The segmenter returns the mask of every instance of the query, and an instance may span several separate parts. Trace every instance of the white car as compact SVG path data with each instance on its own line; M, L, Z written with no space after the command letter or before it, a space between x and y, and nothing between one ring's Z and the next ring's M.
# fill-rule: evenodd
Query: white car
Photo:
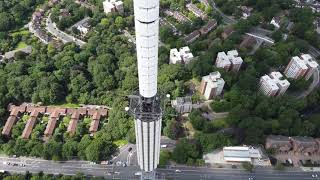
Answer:
M181 171L182 170L176 169L175 172L180 173Z
M316 174L312 174L313 179L314 178L317 178L319 176Z
M3 162L3 165L7 165L8 163L7 162Z
M142 174L142 172L137 172L133 175L137 176L141 176Z

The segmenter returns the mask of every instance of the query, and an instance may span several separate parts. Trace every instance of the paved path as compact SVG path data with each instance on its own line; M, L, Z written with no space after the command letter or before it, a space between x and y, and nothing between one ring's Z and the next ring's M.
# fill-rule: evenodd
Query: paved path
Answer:
M70 35L62 31L57 28L55 23L52 22L51 17L50 19L51 14L50 13L46 21L46 28L48 31L49 32L64 43L73 42L80 46L81 47L86 44L85 42Z

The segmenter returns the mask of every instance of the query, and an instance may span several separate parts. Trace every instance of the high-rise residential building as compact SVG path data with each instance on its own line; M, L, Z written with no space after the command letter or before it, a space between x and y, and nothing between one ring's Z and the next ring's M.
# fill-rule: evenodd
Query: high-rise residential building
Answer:
M221 95L222 92L224 87L225 81L221 78L221 74L218 72L213 72L208 75L203 77L202 78L202 79L200 87L200 93L208 100L220 95Z
M303 54L299 57L297 56L293 57L286 68L284 74L285 72L286 77L295 79L304 78L307 80L312 76L318 66L318 63L315 61L313 59L309 54Z
M217 56L216 63L215 62L216 67L226 69L224 70L229 71L238 72L239 71L243 62L242 58L237 56L239 55L237 50L231 50L233 51L228 51L227 54L224 52L219 52Z
M160 104L160 98L157 94L158 57L159 27L159 0L134 0L134 8L135 28L138 72L139 84L139 91L134 95L130 96L130 107L126 109L133 114L135 121L135 127L137 150L137 157L139 166L143 172L143 174L152 174L159 163L161 130L162 110Z
M173 64L182 63L186 64L190 63L190 62L194 57L190 50L188 46L184 47L183 47L179 49L179 51L175 48L170 50L170 62L168 63Z
M286 92L290 85L290 83L288 80L284 79L283 80L283 75L279 72L273 72L268 75L266 75L262 76L260 80L259 87L260 91L267 96L278 96L282 95Z
M104 12L107 14L113 12L118 12L123 13L123 2L118 0L105 0L103 3Z

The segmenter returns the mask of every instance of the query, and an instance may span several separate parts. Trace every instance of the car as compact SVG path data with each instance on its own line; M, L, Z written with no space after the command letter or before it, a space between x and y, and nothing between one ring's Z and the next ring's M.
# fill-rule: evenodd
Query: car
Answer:
M181 171L182 170L176 169L175 172L180 173Z
M25 164L21 163L22 164L18 164L20 165L18 166L25 167Z
M127 165L125 162L121 165L124 167L128 166Z
M113 173L120 175L119 174L121 173L117 171Z
M3 165L7 165L8 163L7 162L3 162Z
M130 153L132 151L132 147L131 146L128 150Z
M167 144L163 144L159 146L162 148L167 148L169 146Z
M254 180L254 178L253 177L249 177L248 180Z
M316 174L312 174L313 179L314 178L317 178L319 176Z
M137 172L133 175L137 176L141 176L142 174L142 172L138 171L140 172Z

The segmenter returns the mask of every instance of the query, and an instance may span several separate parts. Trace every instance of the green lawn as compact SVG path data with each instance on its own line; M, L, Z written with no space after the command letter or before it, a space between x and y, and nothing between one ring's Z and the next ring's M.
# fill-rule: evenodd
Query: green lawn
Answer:
M30 32L29 31L25 29L21 29L21 30L14 32L11 33L11 36L24 35L28 35Z
M126 140L118 140L113 143L118 147L128 144L128 141Z
M19 42L16 48L16 49L20 49L24 48L28 46L24 41L20 41L22 42Z

